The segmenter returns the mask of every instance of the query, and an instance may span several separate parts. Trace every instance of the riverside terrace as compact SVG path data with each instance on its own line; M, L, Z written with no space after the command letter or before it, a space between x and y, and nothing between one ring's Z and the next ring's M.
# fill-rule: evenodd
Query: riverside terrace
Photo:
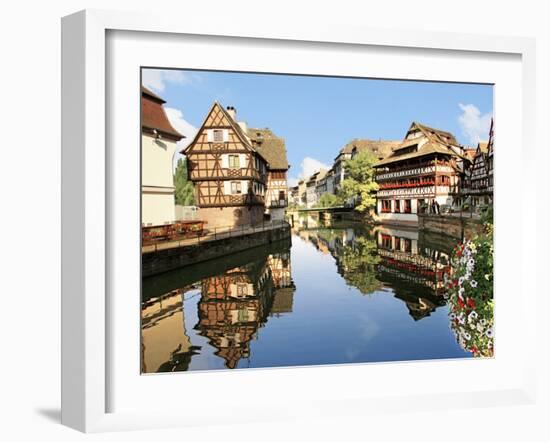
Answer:
M211 229L198 231L194 234L178 237L169 238L142 244L142 276L145 277L216 258L251 248L267 245L290 237L290 225L285 221L278 221L272 220L253 225L244 225L237 227L216 227Z

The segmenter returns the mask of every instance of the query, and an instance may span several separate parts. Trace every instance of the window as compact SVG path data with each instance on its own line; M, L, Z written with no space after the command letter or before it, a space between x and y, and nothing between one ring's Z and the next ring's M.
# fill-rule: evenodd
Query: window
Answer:
M404 252L410 253L412 249L412 243L411 239L405 238L403 239L404 247Z
M285 199L285 191L279 191L279 199L280 201L284 201Z
M219 143L223 142L224 138L223 134L223 130L219 129L215 129L214 131L213 129L213 142L218 143Z
M405 201L404 199L404 213L411 213L411 201L410 199L406 199Z
M240 168L240 159L239 155L229 155L229 167L232 168Z
M399 237L395 237L395 245L394 249L398 251L402 250L401 249L401 239Z
M400 200L395 200L394 203L394 213L400 213Z
M391 212L391 200L382 200L382 205L381 209L382 213L387 213Z
M245 296L248 294L247 285L245 284L237 284L237 295L240 296Z
M232 181L231 184L231 193L234 194L240 194L242 193L241 188L241 182L239 181Z
M382 234L381 235L381 247L387 249L391 249L392 247L392 238L390 235Z

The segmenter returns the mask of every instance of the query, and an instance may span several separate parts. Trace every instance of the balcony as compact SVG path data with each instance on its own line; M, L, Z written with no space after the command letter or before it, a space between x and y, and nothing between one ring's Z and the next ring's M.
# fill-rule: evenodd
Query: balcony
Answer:
M282 208L287 207L288 203L287 199L272 199L267 201L266 206L269 208Z

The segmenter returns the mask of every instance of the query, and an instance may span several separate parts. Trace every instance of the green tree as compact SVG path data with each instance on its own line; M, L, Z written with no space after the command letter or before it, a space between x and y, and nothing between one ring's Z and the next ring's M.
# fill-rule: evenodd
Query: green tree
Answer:
M177 163L176 169L174 177L175 191L175 198L176 204L186 206L195 205L194 190L192 182L188 180L187 163L186 158L180 158Z
M317 207L323 208L328 207L333 207L341 205L343 203L342 199L338 196L330 193L326 193L322 194L317 205Z
M380 261L376 241L363 236L355 238L353 245L345 245L339 253L339 259L340 269L347 284L356 287L362 294L369 294L380 289L381 285L376 276L376 268Z
M358 212L363 212L370 208L375 207L376 203L375 194L379 187L374 178L375 172L373 165L379 160L371 152L365 151L358 154L358 155L344 163L344 169L347 176L342 183L340 191L341 197L345 200L352 198L359 200L359 204L355 208Z

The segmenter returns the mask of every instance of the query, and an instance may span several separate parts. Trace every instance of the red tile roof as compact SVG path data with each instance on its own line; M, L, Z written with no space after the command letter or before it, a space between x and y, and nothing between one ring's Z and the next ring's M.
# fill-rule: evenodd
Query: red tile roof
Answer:
M157 130L160 134L177 141L185 137L173 128L169 120L163 107L165 101L160 97L149 90L142 86L141 89L141 108L142 130L147 131Z

